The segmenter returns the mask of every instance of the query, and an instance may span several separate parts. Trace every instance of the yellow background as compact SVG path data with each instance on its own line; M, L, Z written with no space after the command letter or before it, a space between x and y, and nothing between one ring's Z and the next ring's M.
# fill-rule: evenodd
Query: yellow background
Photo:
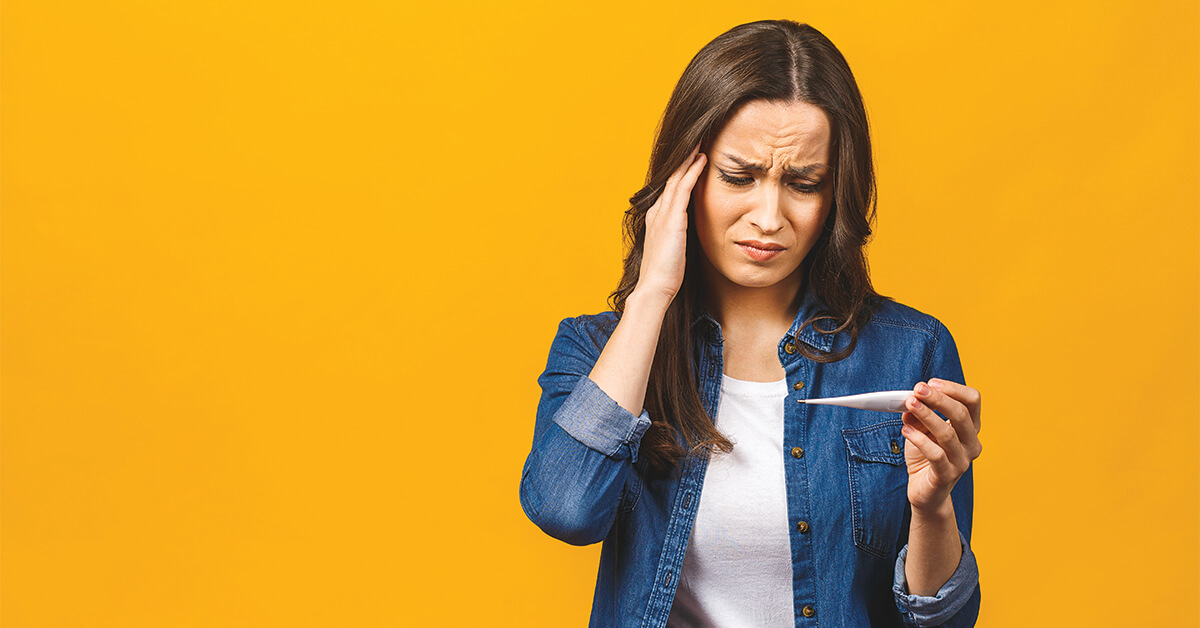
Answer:
M583 625L588 615L599 551L555 542L526 520L517 499L520 471L531 440L540 371L559 319L601 310L619 275L621 214L644 178L652 134L674 82L698 48L736 23L779 16L811 22L844 51L864 91L877 149L881 207L870 262L878 290L942 319L956 336L969 382L984 391L984 454L976 464L975 550L982 566L983 626L1196 626L1200 621L1200 245L1200 13L1195 2L989 3L700 2L653 4L321 2L9 0L2 11L2 534L3 626L182 626Z

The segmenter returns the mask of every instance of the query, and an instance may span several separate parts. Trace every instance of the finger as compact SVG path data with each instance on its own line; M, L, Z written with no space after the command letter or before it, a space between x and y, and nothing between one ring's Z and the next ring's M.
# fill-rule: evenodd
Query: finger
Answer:
M707 156L701 153L696 156L694 161L678 184L680 196L689 197L707 162Z
M667 182L664 188L664 193L682 178L695 162L700 148L700 144L697 145L673 172L668 178Z
M965 432L974 432L974 424L967 407L960 401L933 388L922 382L918 382L914 387L914 396L919 401L940 413L947 418L961 435Z
M931 434L921 421L909 412L904 412L902 416L902 421L904 426L911 430L917 431L921 433L931 440L935 444L940 445L935 436Z
M966 406L958 400L935 389L923 383L918 383L914 388L914 394L919 401L946 417L955 431L957 438L970 458L975 459L981 451L976 425Z
M979 432L981 428L981 394L977 389L945 379L935 378L929 380L929 385L935 389L963 403L967 408L975 426L975 432Z
M927 427L911 412L905 411L902 415L902 422L907 426L913 429L920 431L928 436L936 442L936 438L930 433Z
M927 435L918 430L906 426L901 431L908 444L916 447L929 462L935 476L940 479L947 479L956 478L962 474L958 473L945 450Z
M674 182L669 193L664 193L666 201L663 211L666 215L677 216L682 220L686 220L686 212L694 185L706 163L706 156L701 153L696 155L680 179Z
M649 211L657 214L664 210L669 210L677 207L683 180L691 171L697 168L699 145L690 156L670 175L661 194ZM689 195L692 184L686 185Z
M950 458L953 462L965 465L967 461L967 454L958 438L956 431L949 422L942 419L930 408L915 397L909 397L906 401L906 406L911 414L916 418L928 429L929 433Z

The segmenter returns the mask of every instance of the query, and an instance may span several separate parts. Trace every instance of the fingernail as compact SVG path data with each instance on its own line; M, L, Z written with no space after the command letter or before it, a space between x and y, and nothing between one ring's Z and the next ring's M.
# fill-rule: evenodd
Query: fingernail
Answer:
M905 424L902 428L902 434L907 437L911 435L912 433L912 428L906 425Z
M933 387L939 390L941 390L943 386L942 382L940 380L932 379L934 380L930 380L929 384Z
M918 396L926 397L930 395L931 393L930 387L923 383L919 383L916 387L916 392Z
M920 403L917 399L913 397L909 397L907 401L910 409L914 410L920 407Z

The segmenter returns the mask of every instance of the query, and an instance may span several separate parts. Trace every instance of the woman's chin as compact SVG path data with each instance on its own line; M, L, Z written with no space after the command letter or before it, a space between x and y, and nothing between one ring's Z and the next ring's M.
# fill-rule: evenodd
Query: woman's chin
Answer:
M770 288L778 285L789 277L792 273L771 272L764 269L752 269L748 271L733 272L724 275L733 284L739 287L752 289L761 288Z

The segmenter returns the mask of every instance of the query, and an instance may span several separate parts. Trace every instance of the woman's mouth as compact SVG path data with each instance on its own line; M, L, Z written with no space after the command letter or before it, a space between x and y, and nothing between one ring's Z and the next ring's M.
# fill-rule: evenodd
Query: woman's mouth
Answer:
M784 251L785 247L775 243L766 243L750 240L752 241L742 241L736 243L748 257L759 262L765 262L775 257Z

